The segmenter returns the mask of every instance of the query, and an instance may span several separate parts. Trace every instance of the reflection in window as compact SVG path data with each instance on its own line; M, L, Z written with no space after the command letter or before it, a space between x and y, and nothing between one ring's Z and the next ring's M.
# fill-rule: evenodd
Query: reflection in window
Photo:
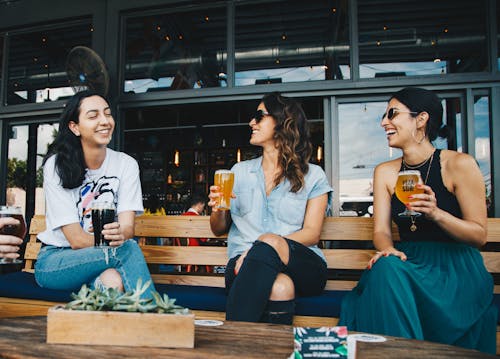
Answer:
M339 176L340 180L339 189L341 206L341 216L361 216L369 213L373 191L372 182L374 167L380 163L397 157L401 155L401 150L389 148L384 129L380 126L382 114L386 111L387 102L370 102L366 103L342 104L338 105L339 120L339 139L340 151L339 155L340 171Z
M91 24L87 22L83 24L44 31L39 31L15 35L10 38L9 45L7 102L9 105L16 104L52 101L74 94L72 90L68 85L68 81L65 71L66 58L70 50L76 45L90 46L92 30Z
M308 2L306 7L302 0L291 0L289 1L271 1L267 3L236 6L235 35L235 50L236 86L273 83L341 79L349 79L349 45L347 0L339 0L319 2Z
M358 0L360 71L360 77L365 78L395 76L406 76L487 71L488 59L486 41L486 0L479 0L473 3L463 0L450 0L436 1L432 0L412 1L387 0L382 8L379 3L368 0Z
M56 137L59 126L57 122L49 124L42 124L38 125L37 132L37 146L36 169L36 177L35 200L35 214L45 214L45 199L43 189L43 177L42 164L44 157L47 153L48 147L53 141Z
M58 123L51 124L42 124L38 125L34 124L9 127L8 156L7 190L6 195L8 204L22 207L24 213L28 201L35 199L35 214L45 214L45 205L42 186L43 182L42 161L47 152L48 146L54 140L58 127ZM36 161L35 188L30 190L28 174L28 168L30 168L29 159L30 144L29 140L29 130L30 126L36 126ZM28 193L33 190L35 193Z
M212 87L226 87L226 11L224 7L219 7L200 10L131 18L127 19L126 24L125 85L123 91L138 93L159 90L171 90Z
M7 182L6 197L8 205L15 205L23 208L23 214L25 213L26 201L26 191L28 183L27 172L28 143L29 127L25 125L23 126L15 126L9 127L8 156Z
M474 101L474 119L475 143L475 155L481 171L483 175L486 186L486 192L488 207L488 213L490 217L492 214L493 206L491 206L492 195L491 180L491 170L490 147L489 108L489 98L486 96L475 96Z
M499 36L500 34L500 7L497 1L496 8L496 16L497 32L497 66L500 71L500 36Z

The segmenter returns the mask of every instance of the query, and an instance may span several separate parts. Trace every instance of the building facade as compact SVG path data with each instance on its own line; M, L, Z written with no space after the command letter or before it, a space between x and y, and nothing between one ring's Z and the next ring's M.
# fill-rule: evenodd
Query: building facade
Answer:
M112 146L133 155L140 164L144 199L157 198L171 214L180 213L188 196L195 192L207 193L215 170L258 155L258 151L247 144L250 134L248 123L264 93L278 91L301 100L310 119L314 149L313 161L323 166L335 190L333 215L366 215L370 213L371 181L375 165L398 155L398 151L388 148L380 120L390 93L406 86L420 86L436 91L443 101L446 123L451 130L449 139L434 143L439 147L467 152L477 159L485 179L490 217L500 215L499 174L500 142L500 115L499 6L495 0L479 0L473 3L462 0L325 0L304 2L300 0L207 1L129 0L93 0L68 2L57 0L0 0L0 202L22 202L28 217L43 210L43 197L39 188L41 160L57 128L57 120L67 98L91 79L108 93L116 122L116 130ZM93 49L72 57L69 52L77 46Z

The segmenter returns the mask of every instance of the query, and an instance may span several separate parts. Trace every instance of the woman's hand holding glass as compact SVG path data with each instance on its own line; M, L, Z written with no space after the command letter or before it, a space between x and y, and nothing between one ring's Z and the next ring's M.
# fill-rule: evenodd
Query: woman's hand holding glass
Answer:
M22 243L23 243L23 239L13 235L8 235L0 234L0 258L4 258L15 259L19 257L19 253L18 252ZM11 217L4 217L0 219L0 229L1 229L7 226L14 226L19 225L19 220Z
M102 234L107 241L108 241L109 246L116 247L122 245L128 238L125 237L121 229L120 223L118 222L114 222L106 224L103 227Z
M18 263L22 263L22 260L18 259L19 254L15 253L21 248L17 244L22 244L26 236L27 230L26 224L21 207L1 205L0 208L0 264ZM19 243L18 239L20 239L20 243Z
M218 208L219 203L219 199L222 195L222 193L220 187L216 185L212 185L211 187L210 185L210 191L208 196L210 201L206 204L211 208L212 212L223 211ZM236 198L235 194L231 191L231 198Z
M439 212L439 209L437 205L437 200L434 192L431 187L423 184L418 184L417 188L422 191L421 193L412 195L408 198L411 200L408 204L407 209L423 214L429 219L436 220Z

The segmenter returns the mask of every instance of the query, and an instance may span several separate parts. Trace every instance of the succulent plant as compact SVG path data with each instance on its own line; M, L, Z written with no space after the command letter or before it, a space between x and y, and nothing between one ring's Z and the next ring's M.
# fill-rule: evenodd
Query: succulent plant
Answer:
M121 292L114 288L96 288L91 290L84 284L81 288L78 293L72 293L73 300L65 305L64 308L70 310L103 311L139 312L146 313L162 313L185 314L189 314L189 309L183 307L175 304L176 299L169 298L167 294L163 294L163 298L158 292L153 292L153 299L145 299L140 297L147 289L151 281L147 281L143 286L142 282L139 278L135 289L129 292Z

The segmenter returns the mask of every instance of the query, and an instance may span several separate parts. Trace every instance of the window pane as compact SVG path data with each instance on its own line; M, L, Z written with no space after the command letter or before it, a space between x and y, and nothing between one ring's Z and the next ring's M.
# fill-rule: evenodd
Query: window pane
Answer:
M368 214L373 200L372 196L373 192L372 181L374 168L378 164L401 155L401 150L389 148L384 130L380 125L381 117L386 108L387 102L370 102L366 103L342 104L338 106L339 119L340 161L340 190L341 216L362 216Z
M387 0L374 2L369 0L359 0L358 12L359 28L360 77L365 78L393 76L406 76L487 71L488 58L486 42L486 0L479 0L473 3L463 0L444 0L440 1L428 0L413 1Z
M483 175L486 186L486 192L488 208L488 216L492 216L493 207L491 202L492 200L491 172L490 149L490 135L489 120L490 116L489 109L489 96L475 96L474 101L475 101L474 108L474 128L476 141L475 146L475 155L481 171Z
M257 5L240 5L236 7L235 61L237 86L271 83L340 79L349 79L349 30L346 0L324 1L311 1L306 4L301 0L292 0L288 1L274 1Z
M35 204L35 214L45 215L45 199L43 189L43 178L42 165L43 159L47 152L49 146L53 141L57 133L59 125L57 122L50 124L42 124L38 126L37 131L37 147L36 170L36 181Z
M6 196L8 205L15 205L23 208L23 214L25 215L26 202L27 176L28 139L29 128L26 124L22 126L13 126L9 128L8 157L7 190Z
M73 94L73 90L69 87L65 69L66 58L70 50L76 45L90 46L92 29L90 23L51 30L33 32L24 34L14 35L10 38L9 46L7 104L15 104L53 101Z
M439 137L433 143L436 148L453 150L462 151L462 128L461 124L462 120L461 107L461 102L459 97L455 97L451 98L447 98L442 100L443 110L443 122L447 125L449 132L448 139L444 139Z
M4 35L2 34L0 34L0 82L1 84L3 69L3 58L4 40Z
M124 91L138 93L159 90L173 90L212 87L226 87L226 12L225 7L218 7L200 10L179 12L150 16L152 15L127 19L126 26L125 84Z
M496 14L497 34L497 66L500 71L500 68L500 24L500 3L499 5L497 1L496 6Z

